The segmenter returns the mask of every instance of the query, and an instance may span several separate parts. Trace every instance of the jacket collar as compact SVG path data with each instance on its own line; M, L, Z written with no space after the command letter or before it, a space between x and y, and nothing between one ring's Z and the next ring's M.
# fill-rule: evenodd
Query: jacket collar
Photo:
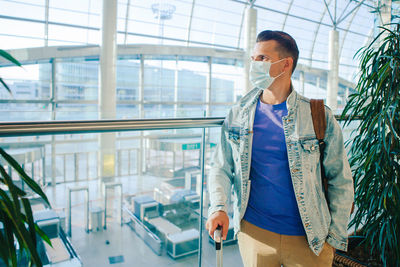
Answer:
M286 100L286 103L288 111L288 115L289 115L295 111L297 106L298 94L294 89L292 83L291 85L291 92Z
M244 96L242 98L240 102L241 107L246 108L250 107L256 103L263 92L263 90L258 88L255 88L252 90ZM286 100L286 103L288 111L288 115L292 113L296 109L298 97L298 93L294 90L292 83L291 85L291 92Z

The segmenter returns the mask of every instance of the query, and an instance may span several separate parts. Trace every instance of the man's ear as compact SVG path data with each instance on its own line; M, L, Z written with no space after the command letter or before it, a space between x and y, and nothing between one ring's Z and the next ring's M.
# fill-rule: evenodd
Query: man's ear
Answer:
M292 57L288 57L285 62L284 69L284 71L288 71L292 72L293 66L293 59Z

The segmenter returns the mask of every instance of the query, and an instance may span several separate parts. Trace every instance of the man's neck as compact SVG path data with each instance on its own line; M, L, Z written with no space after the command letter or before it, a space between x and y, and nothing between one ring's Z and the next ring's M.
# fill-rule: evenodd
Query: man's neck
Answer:
M261 101L264 103L274 105L279 104L285 101L288 97L292 90L291 84L291 80L289 78L289 80L278 83L274 82L270 87L264 90L261 96Z

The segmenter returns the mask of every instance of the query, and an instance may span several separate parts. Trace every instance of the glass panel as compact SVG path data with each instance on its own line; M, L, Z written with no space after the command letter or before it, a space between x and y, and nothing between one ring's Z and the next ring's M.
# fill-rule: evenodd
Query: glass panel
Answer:
M259 9L257 12L257 33L258 33L264 30L282 30L282 25L286 15L278 13L263 9ZM286 3L281 3L285 6L289 5Z
M175 105L159 104L144 104L144 116L143 118L151 119L164 118L171 118L175 117L174 106Z
M211 116L214 117L225 117L227 116L229 111L232 106L218 105L211 105Z
M185 117L193 118L196 117L205 117L206 115L206 111L205 106L193 105L179 105L178 108L177 116L176 117L184 118Z
M25 3L18 1L0 1L0 14L7 16L15 16L22 18L26 18L40 20L44 20L45 12L45 0L36 0L31 3L27 3L29 1L24 1ZM3 22L1 23L3 30L5 30ZM16 10L18 12L16 15Z
M98 119L98 107L97 103L95 104L85 104L77 102L78 103L72 104L67 103L57 104L56 111L56 120L89 120Z
M233 221L232 223L233 213L233 204L234 196L228 196L228 216L230 219L230 225L228 233L227 240L223 242L223 260L224 266L234 266L236 267L243 266L242 261L237 243L237 239L234 236ZM202 266L215 266L216 258L214 243L210 237L207 231L204 226L203 230L202 257ZM215 151L216 145L220 143L220 128L209 128L206 135L208 140L207 148L209 148L206 153L207 157L210 156L211 161L214 149ZM209 195L206 185L204 191L204 207L203 211L204 217L208 218L208 209L210 205L209 200ZM206 183L209 172L206 167Z
M11 96L4 88L0 87L0 99L27 100L45 100L50 98L51 70L51 63L45 62L44 63L25 65L21 68L22 67L4 67L0 68L0 77L2 77L12 92Z
M97 58L93 60L89 59L76 58L71 61L63 61L57 62L56 71L56 78L57 82L56 95L58 100L97 100L98 96L98 92L99 62Z
M42 23L29 22L9 19L0 19L0 23L1 27L0 31L1 35L1 47L4 47L4 49L14 49L18 47L25 48L31 47L31 43L27 42L30 39L39 39L42 47L44 43L43 39L44 35L44 28ZM19 37L25 44L19 42L15 43L18 46L14 46L14 42L10 43L3 43L6 39L2 40L7 37ZM29 31L25 30L29 28Z
M43 120L45 121L51 119L51 106L44 101L43 103L37 103L33 104L27 103L16 103L18 102L2 103L0 105L0 121L39 121ZM0 88L1 91L5 90L4 88Z
M211 102L228 103L232 103L236 101L237 97L243 93L244 83L243 68L233 65L222 64L212 63L212 73L211 96Z
M116 119L138 119L140 118L139 109L138 105L128 104L117 104L116 115Z
M29 48L37 47L41 47L44 45L44 41L42 38L36 37L16 36L5 34L0 33L0 49L13 49L24 48L31 47ZM1 21L0 19L0 23L2 23Z
M205 43L212 45L213 44L231 47L236 47L237 45L243 8L243 4L225 0L217 1L205 0L200 3L196 2L193 15L192 22L190 40ZM229 9L225 8L229 5Z
M49 41L49 45L72 45L87 44L88 42L88 30L79 28L65 26L53 25L49 25L49 36L48 34Z
M145 58L144 75L144 100L153 101L174 101L175 72L176 70L176 60L170 60L161 58L161 60L157 59L149 58L150 59Z
M200 62L204 60L209 60L200 57L198 58L192 57L190 61L183 58L179 60L177 68L179 69L178 76L178 101L187 102L202 102L206 101L206 93L208 72L208 62Z
M117 71L116 69L117 75L117 100L138 100L139 92L139 78L140 64L140 60L136 58L137 59L122 59L117 61Z
M11 154L42 187L49 199L53 210L60 218L61 230L52 232L52 238L56 238L69 230L68 194L71 189L71 243L85 266L101 266L117 260L129 264L135 263L135 266L198 266L199 242L201 233L202 266L213 266L215 261L215 250L204 224L207 218L209 199L207 188L207 179L213 154L217 145L220 141L220 127L206 128L205 181L200 180L200 155L202 129L180 129L122 132L98 134L66 134L50 136L1 137L0 142L5 150ZM228 266L242 266L237 242L233 237L233 228L228 231L228 238L224 243L224 264ZM3 165L18 186L31 193L15 172L10 171L6 163L0 159ZM355 122L342 129L345 141L349 140L351 131L357 127L359 123ZM34 214L42 212L45 206L37 199L32 202ZM235 196L229 196L228 216L232 217L232 204ZM200 206L201 186L204 181L204 198L203 207ZM79 187L88 189L89 201L85 202L85 191L76 191ZM203 210L203 227L199 234L199 217ZM121 195L122 197L122 227L120 219ZM86 218L89 218L89 232L86 232ZM86 202L89 207L89 214L84 213ZM103 228L105 211L106 213L106 229Z
M172 266L176 265L197 266L199 247L199 225L201 184L200 167L201 129L172 130L127 132L100 134L70 134L50 136L0 138L4 148L22 164L28 174L42 186L50 201L52 209L60 218L61 232L69 232L69 214L71 214L71 234L70 241L85 266L102 266L118 259L129 265L142 266ZM213 246L204 238L203 254L213 257ZM35 200L33 209L35 215L42 213L45 207L39 200ZM15 183L29 192L16 173L11 172ZM206 165L215 146L207 145ZM71 213L68 209L69 194L71 194ZM86 218L88 218L90 231L86 233ZM52 233L51 238L60 238L57 231ZM106 230L102 228L106 211ZM89 214L85 214L86 202L89 207ZM120 212L121 198L123 206L122 218ZM87 187L89 199L84 201ZM76 191L80 187L85 190ZM95 243L95 250L91 249Z
M49 21L59 22L67 24L73 24L78 25L85 26L92 25L90 26L100 27L101 19L100 15L101 9L101 1L97 0L71 0L67 2L60 0L53 0L49 2L50 6L49 11ZM92 20L95 19L95 21Z

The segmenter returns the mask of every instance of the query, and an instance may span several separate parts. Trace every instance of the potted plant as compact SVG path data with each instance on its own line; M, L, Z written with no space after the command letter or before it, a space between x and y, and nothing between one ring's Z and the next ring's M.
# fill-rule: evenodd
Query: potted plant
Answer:
M15 160L0 147L0 257L7 266L17 266L19 258L26 257L30 265L42 266L42 262L37 251L37 236L41 238L51 246L51 242L48 238L33 220L31 205L29 201L27 193L16 186L13 182L11 175L7 173L4 166L8 166L16 171L26 185L42 198L44 202L50 206L48 199L38 184L26 174L16 160ZM0 56L10 61L16 65L21 67L20 63L4 50L0 50ZM0 82L11 95L11 90L0 76ZM17 254L17 247L20 249Z
M360 247L369 255L375 255L379 264L386 266L400 266L400 30L400 23L394 23L382 27L382 32L367 46L359 50L356 55L360 58L360 76L356 88L356 93L349 96L348 102L341 116L346 117L344 127L354 121L360 116L362 119L355 130L356 136L350 140L346 145L350 146L350 154L349 161L352 168L355 188L355 200L356 210L349 226L354 226L357 232L362 234L365 238Z

